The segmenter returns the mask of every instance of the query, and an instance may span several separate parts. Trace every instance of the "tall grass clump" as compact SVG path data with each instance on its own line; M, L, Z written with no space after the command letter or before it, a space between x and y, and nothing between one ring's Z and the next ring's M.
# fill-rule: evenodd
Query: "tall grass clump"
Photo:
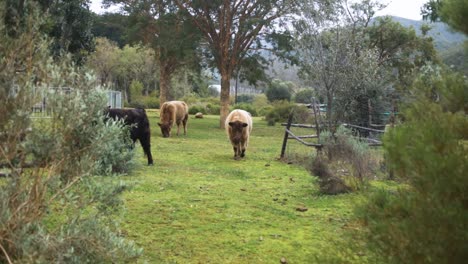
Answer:
M14 35L9 35L3 19L6 11L5 3L0 3L0 33L3 37L0 43L0 129L0 172L8 177L0 179L0 263L105 263L130 261L142 253L136 246L119 236L118 223L114 221L122 205L119 195L128 187L110 177L96 177L121 169L113 165L123 162L118 156L131 159L126 142L121 140L125 135L119 124L105 121L102 114L107 102L105 92L99 89L93 76L75 67L69 58L53 60L49 55L49 44L40 33L41 21L34 3L29 2L24 5L27 15ZM48 96L47 103L49 118L37 120L32 119L31 107L42 100L44 94Z
M369 148L366 143L354 138L350 130L340 125L334 134L324 130L321 134L320 142L323 146L320 152L313 158L308 166L309 171L319 178L320 189L322 193L333 194L348 192L352 190L359 190L368 186L369 180L373 178L377 167L377 163L373 157Z
M392 193L381 191L374 194L366 205L360 208L359 212L368 230L368 244L380 255L385 256L388 263L464 263L468 257L468 197L468 182L466 176L468 172L467 140L468 123L466 108L468 84L465 78L456 74L448 73L429 67L426 73L421 75L414 84L403 114L405 122L391 130L384 138L384 146L388 164L397 179L406 183L406 187ZM465 98L463 103L459 98Z

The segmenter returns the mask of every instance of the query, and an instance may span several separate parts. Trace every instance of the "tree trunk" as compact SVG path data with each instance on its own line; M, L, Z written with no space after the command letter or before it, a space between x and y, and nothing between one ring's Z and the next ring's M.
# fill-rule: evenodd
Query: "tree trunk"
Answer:
M326 115L327 121L328 131L334 135L334 131L333 127L332 112L333 96L331 92L332 91L327 91L327 110Z
M220 128L224 129L225 127L225 121L229 113L230 93L230 79L231 77L229 73L225 72L223 72L221 78L221 85L220 102L221 106L220 113Z
M163 66L165 65L161 65L160 70L160 93L159 97L160 101L160 105L161 105L168 100L168 95L170 80L170 75L171 75L169 71L167 71L166 67Z

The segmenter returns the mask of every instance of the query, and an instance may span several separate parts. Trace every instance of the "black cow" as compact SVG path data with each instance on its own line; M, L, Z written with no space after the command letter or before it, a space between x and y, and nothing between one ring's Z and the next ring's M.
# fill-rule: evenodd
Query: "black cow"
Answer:
M125 124L132 126L130 132L131 138L134 144L138 138L141 145L148 160L148 165L152 165L153 163L150 140L151 137L149 120L144 109L124 109L108 108L105 112L107 115L115 120L119 119L123 119Z

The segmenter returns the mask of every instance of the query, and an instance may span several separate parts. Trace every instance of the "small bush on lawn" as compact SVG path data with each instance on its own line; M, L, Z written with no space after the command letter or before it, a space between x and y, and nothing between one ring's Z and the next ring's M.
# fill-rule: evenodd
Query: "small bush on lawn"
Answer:
M193 105L189 107L189 114L192 115L196 114L196 113L200 112L204 114L207 114L205 109L206 108L201 105Z
M205 108L207 113L208 114L215 115L219 115L220 113L220 107L218 102L218 104L214 104L208 103Z
M350 170L350 177L346 177L347 183L353 187L353 189L359 189L366 186L367 180L372 179L377 170L378 164L377 160L373 158L370 149L366 143L354 138L352 134L352 131L342 126L339 126L334 136L326 131L322 132L321 137L321 143L324 145L323 150L324 154L327 158L329 163L341 164L338 170L344 171Z

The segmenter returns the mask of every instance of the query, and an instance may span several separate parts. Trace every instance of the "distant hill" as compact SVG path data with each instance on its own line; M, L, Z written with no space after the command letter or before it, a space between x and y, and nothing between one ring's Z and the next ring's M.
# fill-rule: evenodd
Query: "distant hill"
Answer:
M453 47L463 44L464 41L468 40L468 39L465 35L461 33L455 32L449 28L446 24L440 22L432 23L424 21L419 21L398 17L392 15L392 20L399 22L402 26L407 27L413 27L418 34L422 34L420 29L423 24L428 24L432 29L428 33L434 40L434 44L437 50L441 52Z

